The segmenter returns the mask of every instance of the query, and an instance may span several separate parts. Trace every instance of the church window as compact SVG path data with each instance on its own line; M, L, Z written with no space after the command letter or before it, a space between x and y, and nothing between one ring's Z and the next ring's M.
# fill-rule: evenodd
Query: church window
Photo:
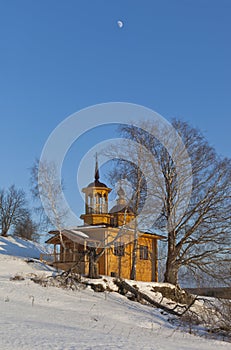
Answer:
M114 244L114 255L119 256L124 256L125 252L125 247L124 243L116 242Z
M139 249L140 253L140 259L143 260L148 260L148 246L140 245Z

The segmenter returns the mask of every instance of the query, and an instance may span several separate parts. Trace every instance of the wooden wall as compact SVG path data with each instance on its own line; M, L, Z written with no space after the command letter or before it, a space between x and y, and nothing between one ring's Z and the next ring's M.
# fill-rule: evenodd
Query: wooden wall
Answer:
M139 237L138 242L137 260L136 279L142 281L157 281L158 277L157 270L157 248L157 243L156 239L143 236L144 237ZM125 251L124 256L116 256L114 253L114 244L106 250L105 255L102 256L99 262L99 273L109 275L115 275L123 278L130 279L130 275L132 264L132 249L133 245L131 241L131 243L125 245ZM140 246L144 246L148 247L148 259L140 259Z
M131 231L125 232L119 239L123 243L125 248L123 257L115 255L114 246L115 242L118 242L118 235L119 230L116 228L106 228L104 229L95 229L89 230L88 235L97 242L103 242L102 246L106 245L109 248L106 248L105 252L99 260L98 264L99 274L111 276L111 275L118 276L123 278L130 279L130 274L132 266L132 254L133 244ZM137 262L136 273L136 280L145 281L158 281L157 250L157 239L151 235L145 234L138 238ZM65 238L65 245L66 247L65 252L62 246L60 246L60 251L59 258L60 262L65 263L76 262L80 259L85 267L81 266L81 273L88 273L88 260L86 256L81 258L81 253L84 249L83 245L76 244L70 240ZM148 255L145 259L141 259L140 252L140 247L142 246L147 247L148 251ZM55 245L59 243L55 241Z

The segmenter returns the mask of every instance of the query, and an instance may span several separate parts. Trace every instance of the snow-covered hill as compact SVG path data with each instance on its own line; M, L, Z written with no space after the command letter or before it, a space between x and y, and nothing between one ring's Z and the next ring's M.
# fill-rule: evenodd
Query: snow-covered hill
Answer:
M38 243L37 243L17 237L10 236L6 237L4 237L0 236L0 254L10 255L14 256L35 258L39 259L41 253L45 254L49 252L48 248L43 246Z
M7 247L11 247L11 243L0 246L6 250L0 252L0 350L49 350L79 350L83 349L106 350L114 349L151 350L187 350L197 349L204 350L230 350L230 343L192 335L175 326L168 321L169 316L163 314L160 310L129 300L125 297L113 292L97 293L89 288L82 290L74 291L53 287L42 287L31 280L31 276L46 276L54 273L47 265L26 262L26 259L10 255L11 250L7 252ZM33 250L30 242L19 243L24 245ZM36 257L33 252L31 257ZM19 278L14 279L15 275Z

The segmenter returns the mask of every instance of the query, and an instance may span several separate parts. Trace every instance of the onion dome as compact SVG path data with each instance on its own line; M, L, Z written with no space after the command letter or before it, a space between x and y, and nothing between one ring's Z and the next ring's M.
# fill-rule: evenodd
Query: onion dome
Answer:
M133 213L132 209L126 203L125 194L124 190L120 187L117 193L118 195L117 204L113 207L111 208L110 213L125 213L125 212L129 213Z

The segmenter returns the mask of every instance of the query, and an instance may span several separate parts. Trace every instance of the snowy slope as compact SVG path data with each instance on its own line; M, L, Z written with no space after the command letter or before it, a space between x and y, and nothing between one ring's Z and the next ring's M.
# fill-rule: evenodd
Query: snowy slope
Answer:
M46 248L37 243L27 240L22 239L18 237L8 236L9 237L4 237L0 236L0 254L13 255L13 256L26 257L36 258L39 259L41 253L49 253L48 248Z
M194 336L182 331L167 321L168 316L162 314L160 310L131 301L117 293L96 293L90 289L74 291L53 287L43 287L30 280L31 276L38 275L51 275L53 270L42 264L35 264L27 263L23 258L7 255L6 244L4 254L0 254L0 350L80 350L84 349L105 350L111 349L154 350L190 350L195 349L208 350L231 349L230 343ZM21 276L22 280L11 280L15 275ZM32 249L30 243L27 249ZM22 245L26 245L25 241Z

